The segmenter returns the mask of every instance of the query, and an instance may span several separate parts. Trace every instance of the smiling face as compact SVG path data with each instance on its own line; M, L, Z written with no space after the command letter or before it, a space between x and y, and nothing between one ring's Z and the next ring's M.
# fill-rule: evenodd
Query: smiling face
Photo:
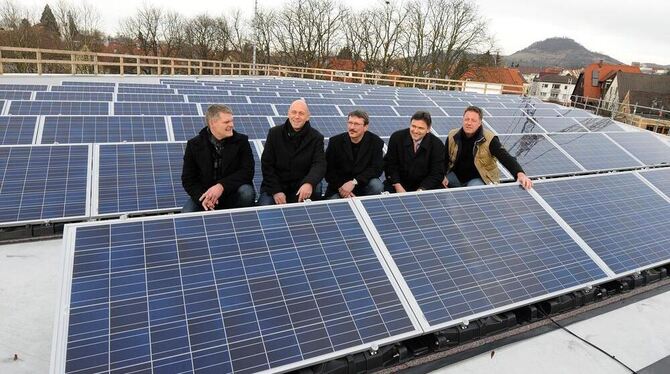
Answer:
M364 135L368 128L368 126L365 122L364 118L359 117L355 116L349 116L347 123L347 130L351 140L353 143L357 143L361 141Z
M430 130L430 126L423 120L411 120L410 127L410 133L411 137L414 142L420 141Z
M309 110L306 103L302 100L296 100L290 105L287 116L292 127L296 131L300 131L308 120L309 120L310 116Z
M463 130L466 136L470 137L474 135L481 126L482 122L481 118L477 112L473 111L465 111L463 118Z
M219 113L219 115L212 118L209 122L209 127L212 134L216 139L221 140L232 136L234 127L233 118L232 114L228 113Z

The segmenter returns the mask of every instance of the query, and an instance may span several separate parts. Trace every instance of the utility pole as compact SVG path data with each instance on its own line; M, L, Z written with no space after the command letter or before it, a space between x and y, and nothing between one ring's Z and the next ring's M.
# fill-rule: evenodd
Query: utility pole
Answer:
M254 0L254 9L253 28L254 32L253 33L253 48L252 67L253 75L257 75L256 66L257 41L257 27L258 29L257 21L258 23L257 17L258 0Z

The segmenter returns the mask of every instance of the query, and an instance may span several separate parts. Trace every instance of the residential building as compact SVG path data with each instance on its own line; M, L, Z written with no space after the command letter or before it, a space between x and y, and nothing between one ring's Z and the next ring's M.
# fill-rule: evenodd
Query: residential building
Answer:
M610 73L618 71L641 74L639 66L605 64L602 60L600 62L591 64L585 67L583 72L579 76L575 85L571 98L573 104L577 104L595 107L599 105L602 99L603 92L602 85L604 78L608 77Z
M522 75L519 70L515 68L495 67L472 67L463 74L460 79L462 80L488 83L500 86L500 91L494 93L513 93L520 94L525 92L524 84L526 83ZM473 89L481 89L477 87L473 87Z
M574 90L577 79L571 75L565 75L551 74L539 77L534 80L529 89L529 96L533 96L539 98L544 101L548 101L563 104L569 104L571 95Z

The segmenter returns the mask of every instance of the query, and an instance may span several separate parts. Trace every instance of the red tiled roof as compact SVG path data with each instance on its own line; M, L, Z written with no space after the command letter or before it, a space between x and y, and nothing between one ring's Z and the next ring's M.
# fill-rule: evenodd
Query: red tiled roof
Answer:
M474 67L465 72L461 77L462 80L470 80L491 83L497 83L511 85L523 85L525 81L519 70L514 68L494 67Z
M326 65L328 69L338 70L357 71L364 71L366 66L363 61L359 60L355 62L349 59L331 58Z
M594 63L585 67L583 74L583 92L582 96L593 98L601 98L602 95L601 90L601 85L593 86L592 83L592 75L595 70L598 70L598 77L599 83L610 77L612 72L620 71L641 74L640 68L638 66L622 65L617 65L601 63Z

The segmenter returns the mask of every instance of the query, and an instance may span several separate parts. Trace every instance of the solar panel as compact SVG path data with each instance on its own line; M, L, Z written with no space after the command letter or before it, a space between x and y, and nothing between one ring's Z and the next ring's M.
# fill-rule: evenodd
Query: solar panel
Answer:
M419 327L348 201L292 205L256 210L221 211L213 214L183 215L71 227L66 234L69 262L73 266L66 277L67 291L63 298L64 309L58 324L64 335L52 366L58 372L131 371L246 373L262 371L286 371L370 348L370 344L385 344L417 335Z
M661 168L657 169L653 169L644 171L637 172L667 196L670 197L670 168Z
M357 109L361 109L367 112L371 116L396 116L398 115L391 106L375 105L358 106L348 105L340 105L339 107L342 113L348 113L352 111Z
M232 109L234 116L250 115L259 116L271 116L276 115L274 111L271 104L259 104L237 103L231 103L226 105ZM203 113L205 113L209 105L205 104L200 104L202 108Z
M441 110L449 116L451 117L455 117L461 119L463 118L465 108L468 106L464 102L464 106L452 107L454 106L444 106L440 105Z
M252 96L248 99L253 103L279 104L289 105L297 99L289 97L267 96Z
M533 177L559 175L567 175L577 173L583 170L573 162L560 150L546 138L542 135L528 135L501 135L499 138L503 146L508 150L509 154L515 157L529 177Z
M41 144L64 143L100 143L129 141L134 142L159 141L168 141L168 136L164 117L144 116L45 116L41 140Z
M665 164L670 164L670 147L651 132L644 131L642 132L607 133L607 136L611 138L634 156L645 164L651 166Z
M51 86L51 92L90 92L107 93L111 93L115 92L115 87L99 86L83 86L74 85L70 86Z
M606 138L603 134L589 133L573 134L564 133L560 134L549 134L548 136L553 140L580 164L589 171L620 169L625 168L638 167L642 165L636 161L610 140Z
M336 135L347 131L347 122L348 118L345 116L314 116L310 118L310 122L311 126L317 130L325 137L331 137ZM274 117L273 119L276 125L284 124L286 117Z
M356 106L381 105L394 106L398 105L394 99L380 99L364 98L362 99L353 99L353 104Z
M500 108L486 108L485 111L489 113L490 116L497 116L520 117L526 117L526 113L522 110L517 108L512 109ZM460 113L461 118L464 113L463 113L466 107L463 107ZM484 119L489 118L485 114ZM447 113L450 114L452 113Z
M0 218L0 226L10 226L22 223L31 223L85 218L89 214L88 210L90 150L90 145L60 145L56 146L0 146Z
M588 130L580 124L571 118L551 117L533 117L534 121L536 122L548 132L587 132Z
M32 96L32 92L28 91L0 91L0 100L30 100L31 96Z
M251 139L265 139L270 127L267 117L242 116L238 117L234 116L234 126L235 130L246 135ZM205 117L201 116L180 116L171 118L175 141L186 141L198 134L201 129L205 126Z
M118 93L141 94L176 94L175 89L168 88L164 86L150 87L121 86L118 89ZM157 88L162 87L164 88Z
M176 90L177 94L192 95L220 95L229 96L229 92L226 90L203 89L187 89L181 88Z
M32 144L37 122L37 117L33 116L0 116L0 145Z
M12 84L0 84L0 90L17 91L43 91L47 90L48 86L44 85Z
M471 101L470 104L473 105L481 107L479 108L490 109L506 109L507 107L501 103L499 102L477 102Z
M555 108L555 110L565 117L595 117L593 114L585 110L576 108L570 108L558 107L560 108Z
M105 102L87 102L65 101L12 101L8 113L12 115L109 115L109 104Z
M133 102L114 102L114 115L157 115L161 116L178 115L199 115L197 104L193 103L155 103Z
M188 95L188 102L201 103L218 103L222 104L237 103L247 103L249 102L246 96L241 96L219 95Z
M312 92L311 90L307 91L306 90L302 90L297 93L281 92L278 93L280 97L287 97L295 99L302 97L303 98L320 98L322 97L320 93L318 92ZM338 96L330 96L333 97L340 97ZM267 96L267 92L265 95Z
M342 115L337 109L336 105L320 104L314 105L309 105L309 111L312 116L340 116ZM290 105L276 104L275 107L278 114L284 114L288 113L288 108L289 110ZM343 111L345 113L349 113L344 111Z
M321 93L322 97L327 98L331 98L350 99L361 99L361 94L351 93L333 92L332 94L330 93ZM300 95L304 95L304 91L301 91Z
M118 86L119 86L119 90L123 88L138 88L157 89L168 89L166 85L164 84L160 84L138 83L119 83Z
M306 98L306 102L310 105L319 104L323 104L344 105L352 105L352 99L330 98L318 98L314 97L316 98Z
M411 116L418 111L425 111L431 114L431 116L444 116L445 114L438 107L434 106L395 106L394 108L398 115L403 116Z
M463 122L462 117L432 117L432 131L433 131L440 135L447 136L449 132L453 129L457 129L462 127ZM409 121L407 123L409 126Z
M255 141L251 146L253 150L253 155L255 163L254 164L254 169L255 169L253 178L254 188L256 195L256 201L260 196L260 187L262 183L263 176L262 171L261 159L260 158L262 154L262 145L260 149L256 147Z
M116 83L112 82L106 82L86 81L62 81L61 85L66 86L98 86L115 87Z
M99 144L98 159L94 165L94 186L93 215L118 215L126 213L149 212L180 209L188 197L181 184L181 176L185 142L171 143L135 143Z
M593 132L619 132L625 129L617 122L608 118L596 117L594 118L575 118L578 122L589 130Z
M51 101L96 101L100 102L107 101L107 102L112 101L112 93L88 92L37 92L34 100Z
M401 106L407 106L424 107L435 108L436 104L432 101L428 99L423 99L419 100L415 98L411 99L407 99L402 97L397 97L396 102Z
M534 122L527 117L486 117L484 121L488 127L492 128L496 133L501 134L524 133L544 133L545 131Z
M140 94L122 93L118 93L116 101L121 102L150 102L154 103L173 102L184 102L184 95L170 94Z
M374 226L373 235L378 235L393 261L391 267L399 280L409 290L428 326L424 326L425 330L441 329L445 326L525 304L605 278L606 274L532 196L516 185L505 185L425 192L417 194L390 195L382 198L363 198L356 203L362 205Z
M618 173L561 180L555 180L545 183L537 183L534 188L544 199L604 261L615 273L619 274L646 267L661 261L666 263L670 255L670 238L667 234L667 228L657 223L662 222L670 222L670 204L632 173Z
M531 117L562 117L562 116L557 110L553 109L545 109L525 108L524 111Z

